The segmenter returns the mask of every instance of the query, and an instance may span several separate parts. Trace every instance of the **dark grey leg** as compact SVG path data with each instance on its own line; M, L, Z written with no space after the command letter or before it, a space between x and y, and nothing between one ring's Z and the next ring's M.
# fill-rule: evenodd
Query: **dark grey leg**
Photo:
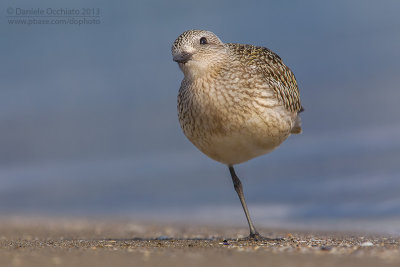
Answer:
M250 238L255 238L259 236L259 235L254 226L250 217L248 209L245 201L242 184L240 180L237 176L234 170L233 166L228 166L231 175L235 190L237 193L240 200L247 219L249 225L250 231Z

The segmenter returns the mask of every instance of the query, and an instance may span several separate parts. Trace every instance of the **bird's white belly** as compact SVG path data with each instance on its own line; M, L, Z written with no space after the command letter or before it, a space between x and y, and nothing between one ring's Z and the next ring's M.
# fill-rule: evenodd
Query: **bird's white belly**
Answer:
M202 136L204 138L192 138L188 137L196 147L200 149L205 154L215 160L228 165L232 165L242 163L256 157L270 152L280 145L290 134L290 130L292 126L292 121L289 117L284 121L281 117L280 123L267 125L263 122L259 121L255 122L255 121L250 122L243 127L228 131L223 134L206 134Z
M209 146L201 147L200 150L213 159L225 164L232 165L241 163L249 160L253 158L270 152L278 146L281 142L279 139L275 138L264 139L262 145L255 141L253 137L244 135L239 133L235 133L225 136L216 136L209 139Z

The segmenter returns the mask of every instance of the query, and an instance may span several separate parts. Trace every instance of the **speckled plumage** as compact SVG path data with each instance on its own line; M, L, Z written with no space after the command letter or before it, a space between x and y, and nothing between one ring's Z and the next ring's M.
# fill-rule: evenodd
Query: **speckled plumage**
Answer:
M204 153L215 160L228 165L238 164L271 151L278 146L292 133L301 133L299 112L302 110L297 82L294 75L291 71L282 61L280 57L267 48L240 44L224 43L212 32L197 30L191 30L185 32L177 38L172 47L172 53L175 61L177 61L185 76L181 84L178 97L178 108L179 120L184 133L191 142ZM199 44L202 37L206 38L208 44Z
M299 114L302 108L296 79L290 69L284 64L279 56L266 48L249 45L223 43L213 32L198 30L191 30L183 33L177 38L172 47L173 60L177 62L184 74L178 96L178 107L179 121L185 135L195 146L208 156L220 162L228 165L234 186L240 200L248 222L250 231L249 239L265 239L256 230L252 222L245 200L242 185L232 165L240 163L269 152L276 148L292 133L301 133L301 124Z

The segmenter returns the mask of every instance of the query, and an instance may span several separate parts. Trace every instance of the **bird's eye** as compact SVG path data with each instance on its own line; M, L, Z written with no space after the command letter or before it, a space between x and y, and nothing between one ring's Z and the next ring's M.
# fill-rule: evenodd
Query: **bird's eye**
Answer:
M200 44L202 44L203 45L208 43L207 39L205 37L201 37L203 38L200 38Z

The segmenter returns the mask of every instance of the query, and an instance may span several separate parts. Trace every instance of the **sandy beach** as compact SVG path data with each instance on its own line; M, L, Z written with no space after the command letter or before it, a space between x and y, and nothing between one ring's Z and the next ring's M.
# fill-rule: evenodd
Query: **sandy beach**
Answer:
M254 242L241 241L236 239L247 234L247 228L223 227L211 227L195 225L167 224L128 220L98 220L13 218L0 220L0 266L102 266L123 265L146 266L244 266L244 264L265 264L279 266L400 266L400 237L377 235L364 235L357 233L302 232L283 230L259 229L263 234L269 237L282 238L277 240Z

